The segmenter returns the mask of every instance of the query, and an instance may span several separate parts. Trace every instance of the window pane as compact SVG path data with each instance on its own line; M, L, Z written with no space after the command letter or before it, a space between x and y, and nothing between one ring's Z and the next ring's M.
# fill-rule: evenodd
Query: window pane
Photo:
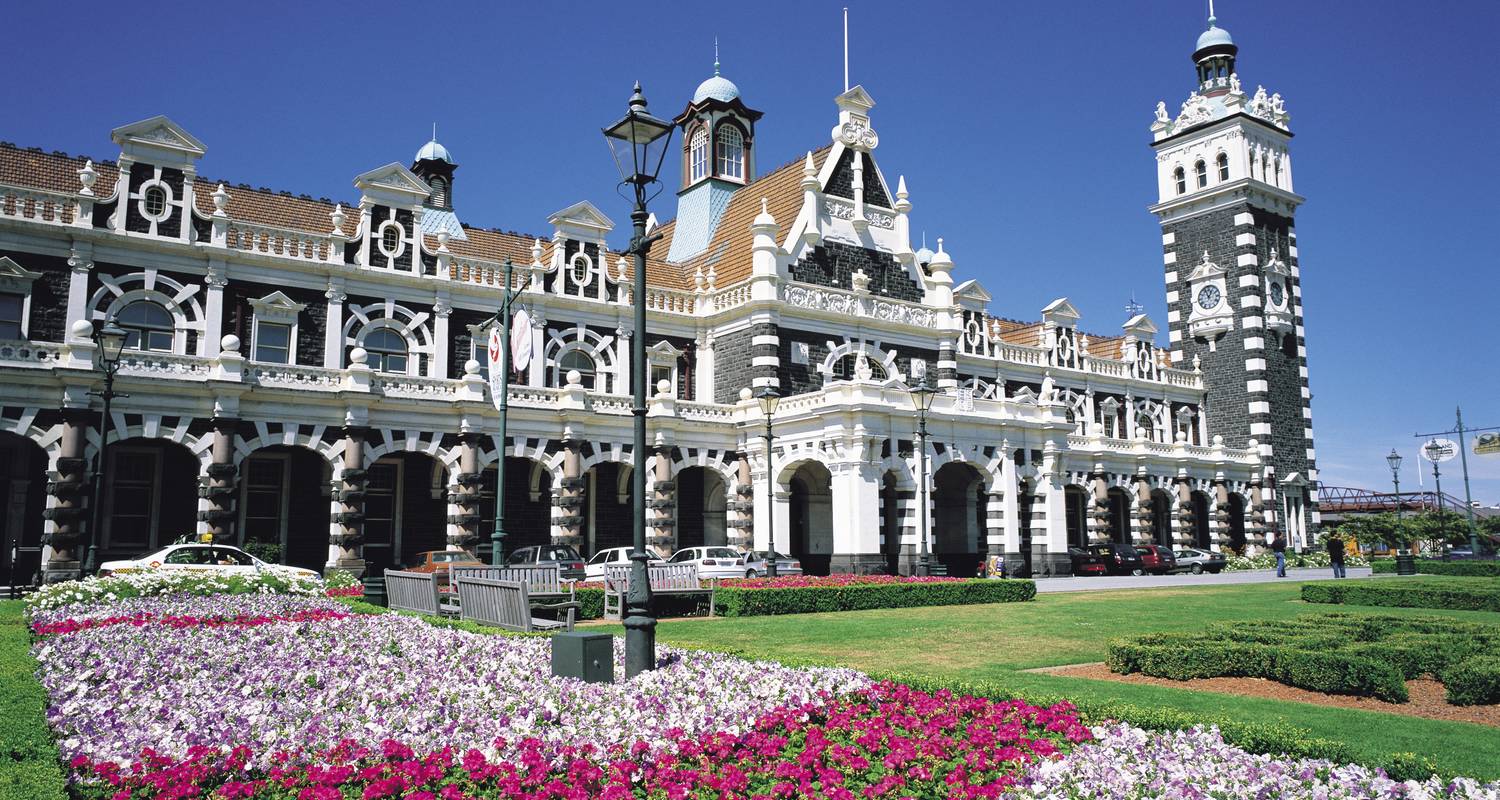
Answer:
M290 336L290 325L262 323L257 328L259 340L261 344L277 347L285 347L289 344Z
M147 345L146 349L154 351L171 351L173 344L173 336L171 333L162 331L151 331L147 333Z
M24 299L20 294L0 294L0 338L11 339L21 339L21 328Z
M403 373L407 372L407 366L408 360L405 355L390 354L385 357L384 372Z

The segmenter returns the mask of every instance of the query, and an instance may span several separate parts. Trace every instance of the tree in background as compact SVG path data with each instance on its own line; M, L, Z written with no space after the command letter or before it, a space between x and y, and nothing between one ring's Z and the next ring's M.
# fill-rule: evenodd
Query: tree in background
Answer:
M1469 540L1469 530L1466 515L1447 509L1427 511L1402 520L1410 528L1412 540L1432 543L1434 549L1439 549L1441 545L1467 545Z
M1413 529L1408 525L1408 521L1388 512L1369 516L1361 516L1346 520L1338 526L1340 533L1346 537L1352 537L1361 544L1382 545L1388 549L1406 549L1414 540Z

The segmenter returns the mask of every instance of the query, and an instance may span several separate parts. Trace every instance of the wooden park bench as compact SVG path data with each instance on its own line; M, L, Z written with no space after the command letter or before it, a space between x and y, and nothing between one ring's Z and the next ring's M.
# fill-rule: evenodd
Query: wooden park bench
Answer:
M459 602L460 618L519 632L543 631L564 628L570 632L573 628L575 613L579 606L576 602L541 604L532 602L526 582L488 579L465 575L455 577ZM554 620L532 617L532 610L537 608L566 612L564 620Z
M709 601L709 617L714 615L714 592L717 580L711 581L709 587L704 587L699 577L696 564L659 563L648 565L649 582L654 596L708 595ZM622 617L623 599L628 587L632 565L605 565L604 618L617 620Z
M570 601L575 600L574 581L562 581L560 567L553 565L530 566L454 566L449 569L449 581L455 583L459 579L479 578L479 579L523 582L527 584L529 597L532 601L565 597Z
M399 611L403 610L432 615L453 612L452 604L441 598L436 574L386 570L384 574L388 609Z

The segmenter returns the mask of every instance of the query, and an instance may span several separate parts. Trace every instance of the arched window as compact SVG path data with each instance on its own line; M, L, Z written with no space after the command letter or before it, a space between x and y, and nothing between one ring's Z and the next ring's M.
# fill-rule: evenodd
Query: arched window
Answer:
M717 157L717 167L716 171L719 176L738 180L744 180L744 151L742 135L737 128L729 124L724 124L718 128L716 145Z
M1184 194L1187 188L1185 170L1180 166L1175 169L1174 174L1175 187L1177 194Z
M402 231L399 223L392 222L383 226L380 231L379 249L385 255L392 258L396 257L400 253Z
M1143 431L1143 438L1150 440L1155 440L1155 419L1149 412L1142 411L1137 414L1135 422L1136 428Z
M444 208L448 206L449 185L447 179L441 176L435 176L430 180L431 196L431 203L436 207Z
M595 362L587 353L580 349L572 349L562 355L558 362L559 376L565 382L567 373L572 370L577 370L580 375L580 383L585 389L592 390L596 389L597 372Z
M145 216L155 219L165 215L167 199L165 190L159 186L151 186L145 190L143 197Z
M1202 188L1207 186L1207 169L1205 161L1199 160L1195 165L1195 171L1197 187Z
M368 355L368 363L372 370L382 372L404 374L408 373L409 359L407 342L398 332L390 328L379 328L366 335L362 344Z
M690 145L690 180L695 181L707 177L709 168L709 150L708 134L705 128L700 127L693 134Z
M857 377L858 367L858 353L852 353L844 356L833 364L833 378L841 380L851 380ZM883 381L887 379L887 372L883 364L866 356L866 362L871 370L871 380Z
M1221 182L1229 180L1229 161L1226 153L1220 153L1217 157L1218 178Z
M126 348L145 351L172 352L176 329L170 313L159 304L148 301L137 301L126 306L117 315L117 323L127 331Z

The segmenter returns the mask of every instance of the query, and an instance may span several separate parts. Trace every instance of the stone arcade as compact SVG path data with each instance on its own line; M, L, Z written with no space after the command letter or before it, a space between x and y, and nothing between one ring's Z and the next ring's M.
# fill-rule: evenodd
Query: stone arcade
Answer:
M679 116L683 185L649 265L650 452L631 452L628 390L631 296L628 261L604 243L615 223L586 201L554 213L542 239L461 224L462 175L452 154L432 140L413 159L360 173L347 204L211 181L196 172L206 145L164 116L115 129L113 163L0 145L0 435L6 567L55 579L76 574L99 440L92 322L114 315L130 334L112 417L99 558L144 552L192 531L251 545L294 565L380 570L429 548L486 547L497 491L506 493L510 549L551 540L591 551L629 543L629 470L647 469L651 540L662 549L713 543L766 546L773 518L777 549L799 556L811 572L911 570L916 557L920 514L930 514L931 550L951 574L972 574L985 555L1002 555L1012 570L1065 575L1068 546L1112 539L1252 550L1278 529L1302 544L1317 522L1310 422L1286 114L1280 96L1242 91L1228 34L1211 23L1194 56L1199 84L1175 119L1159 104L1155 132L1169 308L1169 350L1155 346L1156 325L1139 314L1110 336L1083 333L1078 309L1061 297L1028 324L990 315L991 294L975 280L958 280L953 254L912 248L908 183L881 170L870 94L858 85L840 95L830 141L762 174L754 134L762 117L716 69ZM511 377L509 440L497 442L482 353L507 258L530 323L531 362ZM921 492L909 384L923 373L942 390L929 419L927 492ZM775 452L764 449L761 414L746 389L779 388ZM494 485L497 459L507 458L505 487Z

